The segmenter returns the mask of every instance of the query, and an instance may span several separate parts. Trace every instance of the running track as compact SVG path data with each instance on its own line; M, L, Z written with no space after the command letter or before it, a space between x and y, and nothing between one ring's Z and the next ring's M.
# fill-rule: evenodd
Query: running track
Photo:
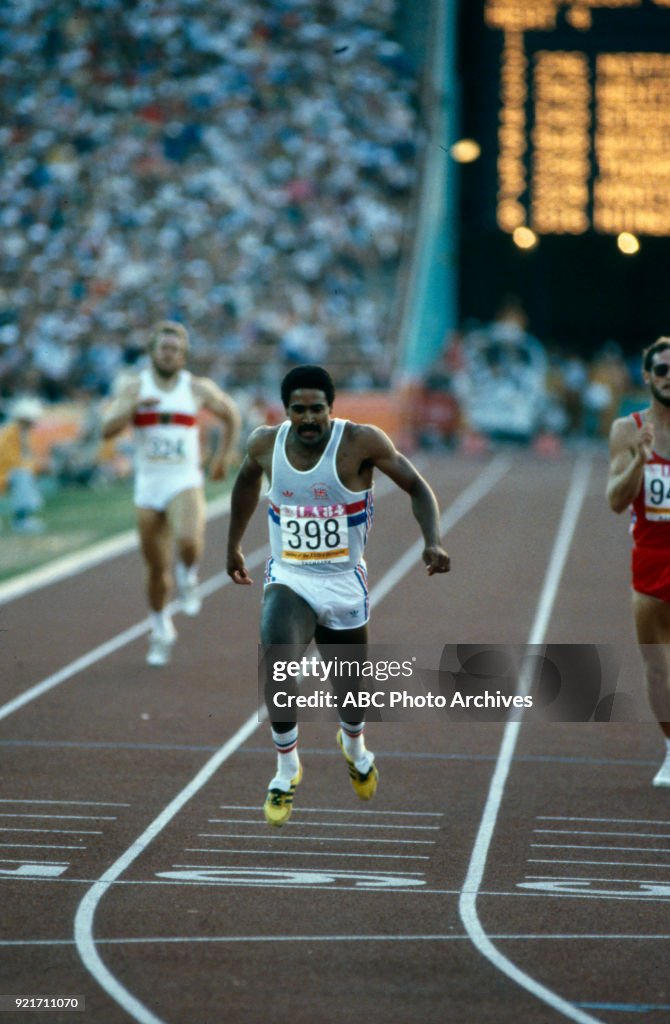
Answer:
M670 794L649 785L661 757L660 733L654 724L548 724L449 722L428 715L405 723L370 722L367 735L382 772L378 795L369 807L355 800L330 722L303 722L300 747L306 772L289 826L269 831L260 807L273 762L266 725L257 725L255 662L266 523L258 512L245 543L256 585L235 589L222 574L226 514L210 520L202 613L195 621L176 616L180 637L170 667L155 671L144 666L147 632L138 555L132 550L20 594L0 588L0 887L0 995L85 996L86 1012L32 1012L29 1020L183 1024L410 1024L509 1024L563 1021L655 1024L670 1020L669 940L670 868ZM628 598L626 521L608 512L604 501L605 453L597 450L568 452L552 462L515 450L487 458L431 457L424 467L439 496L453 569L447 577L424 577L407 499L380 485L368 559L373 599L372 640L432 649L445 643L611 643L618 647L626 680L639 685ZM0 1021L26 1019L9 1010Z

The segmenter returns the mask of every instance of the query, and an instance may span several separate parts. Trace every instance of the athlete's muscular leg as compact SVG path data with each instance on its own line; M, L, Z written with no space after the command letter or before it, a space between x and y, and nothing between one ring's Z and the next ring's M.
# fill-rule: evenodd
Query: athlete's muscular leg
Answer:
M319 625L316 628L315 637L320 653L324 661L328 662L334 657L349 661L365 662L367 655L368 631L367 625L351 629L335 630ZM349 691L359 691L359 681L347 678L335 680L334 691L338 698L338 703L342 705L343 693ZM352 708L348 712L343 709L341 720L349 725L356 726L363 722L365 717L364 712L356 711Z
M146 568L146 579L147 595L150 608L157 612L161 611L167 603L171 588L171 574L170 529L165 513L153 509L137 508L137 521L141 550Z
M670 738L670 604L653 597L633 591L633 609L637 638L643 663L648 697L652 709L666 737Z
M201 561L204 546L205 526L205 500L202 488L197 487L185 490L176 495L169 504L167 508L167 516L175 541L179 560L189 569Z
M265 651L264 663L265 683L265 700L272 727L278 732L287 732L295 727L295 719L288 721L276 721L279 712L272 699L278 688L273 675L275 661L299 661L314 636L316 627L316 614L306 601L287 586L280 584L270 584L265 588L262 609L260 638ZM296 680L281 681L281 688L290 691Z

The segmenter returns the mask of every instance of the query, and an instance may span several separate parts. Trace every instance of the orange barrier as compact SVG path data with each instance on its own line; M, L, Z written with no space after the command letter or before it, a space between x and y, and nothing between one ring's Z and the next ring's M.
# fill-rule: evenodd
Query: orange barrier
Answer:
M337 393L334 405L334 414L339 417L349 419L359 423L370 423L381 428L404 450L414 449L415 419L422 389L420 385L409 385L404 388L391 391L341 391ZM38 472L45 472L49 469L51 449L56 445L71 443L78 437L83 423L85 410L83 405L73 403L46 407L43 417L32 427L30 435L32 448L35 455ZM100 456L101 461L113 460L116 438L102 443ZM280 404L269 407L268 423L282 422L284 411ZM205 412L202 417L205 430L216 425L216 419Z
M83 417L83 411L81 407L76 405L61 405L48 408L44 415L32 428L30 432L30 443L35 456L38 471L44 472L49 467L50 452L54 445L69 443L75 440L80 430Z

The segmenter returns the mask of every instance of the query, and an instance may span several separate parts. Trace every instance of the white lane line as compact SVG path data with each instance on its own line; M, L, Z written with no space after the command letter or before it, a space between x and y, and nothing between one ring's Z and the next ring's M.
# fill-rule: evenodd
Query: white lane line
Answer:
M527 863L558 864L575 865L640 867L647 868L651 867L656 868L670 868L670 864L663 863L636 862L627 860L619 861L570 859L548 858L528 858Z
M670 849L666 848L617 846L594 844L569 844L547 843L531 843L529 847L537 849L560 849L583 850L605 850L617 852L656 853L670 853Z
M330 808L306 808L300 805L300 813L315 813L363 815L367 816L370 815L399 816L418 817L444 817L444 812L438 812L404 811L342 809ZM258 811L257 805L219 805L222 810L249 810Z
M304 841L313 840L322 843L345 843L349 844L360 843L418 845L435 845L435 840L383 839L375 839L348 837L343 838L327 837L320 835L287 835L283 837L284 841ZM267 832L260 834L214 834L202 833L198 834L198 838L216 838L237 840L242 839L268 839Z
M4 826L0 828L0 832L25 833L33 833L67 835L103 835L103 831L83 830L49 829L26 828L21 826L11 827Z
M198 850L190 848L183 852L215 852L228 854L245 855L254 854L286 856L317 856L333 858L377 859L416 860L431 860L429 855L379 853L375 854L358 852L354 853L343 853L335 851L297 851L261 849L260 850L227 848L214 851L210 850Z
M25 864L32 864L43 865L43 864L60 866L63 865L69 866L70 861L59 861L51 859L39 860L31 860L27 858L0 858L0 863Z
M48 814L26 813L19 812L13 813L0 813L0 818L20 818L60 820L93 820L114 821L118 820L116 816L88 815L68 815Z
M602 836L625 837L663 839L670 839L670 834L647 833L620 831L573 830L543 829L534 829L533 833L538 834L589 836L604 837Z
M656 825L667 827L670 826L670 820L629 819L609 818L581 817L538 816L537 820L587 822L613 824L633 824Z
M151 621L148 617L94 649L32 687L4 705L0 706L0 721L19 709L67 680L149 632L151 628ZM201 597L207 597L232 582L226 572L222 571L200 584L198 591ZM252 553L247 560L248 568L252 570L266 560L268 551L267 544ZM175 600L168 607L169 612L175 614L180 611L179 602ZM391 481L384 477L388 484L377 489L381 495L392 489ZM47 585L43 581L40 586ZM29 589L35 589L37 585Z
M37 590L69 578L121 555L137 549L138 545L137 530L133 528L106 540L94 544L85 550L62 556L49 563L0 584L0 606ZM230 508L230 495L224 495L207 503L206 516L208 521L227 513ZM376 496L382 496L392 490L393 484L384 476L376 489Z
M475 479L443 513L440 519L440 533L443 537L454 525L477 505L493 488L509 470L512 462L508 457L498 456L488 464L480 476ZM411 546L382 578L370 593L370 603L380 602L419 561L424 548L424 542L422 538Z
M84 965L102 988L140 1024L164 1024L164 1022L122 985L106 966L97 952L93 929L93 922L98 904L109 888L169 823L182 808L257 729L263 716L255 710L245 724L210 758L186 787L177 795L129 848L110 866L84 896L77 909L74 925L74 934L78 951ZM483 472L443 514L440 521L443 532L489 493L511 466L510 459L499 457L485 467ZM400 578L395 566L371 589L370 602L380 601ZM412 560L404 559L405 572L412 568L423 549L422 544ZM458 516L452 511L458 505ZM386 581L393 575L393 583Z
M255 711L250 717L218 751L211 757L194 777L173 799L129 848L109 867L87 892L77 907L74 924L74 936L78 952L84 965L103 989L134 1019L142 1024L164 1024L161 1020L118 981L100 958L93 933L93 921L98 904L109 888L180 811L193 795L199 791L238 748L255 732L259 725L259 714Z
M350 935L313 935L219 936L215 935L197 936L166 936L99 938L97 944L103 946L128 945L222 943L325 942L410 942L414 941L447 942L471 942L468 934L394 934ZM528 941L532 942L541 941L557 942L572 941L654 941L670 940L670 934L609 933L517 933L494 933L490 937L496 941L511 942ZM0 947L29 947L70 946L75 944L73 939L0 939Z
M148 617L84 655L0 707L0 721L62 683L142 636L151 629L151 621ZM506 457L496 457L442 515L440 522L441 532L445 532L482 499L508 470L511 463ZM369 599L380 601L413 566L420 557L423 547L423 541L414 544L370 592ZM225 571L203 582L198 588L201 596L206 597L232 582ZM248 569L253 569L264 562L267 556L267 544L252 553L247 560ZM386 493L392 489L392 483L384 477L377 493ZM168 606L171 613L179 612L179 603L175 601Z
M411 825L401 824L393 825L366 823L332 822L324 822L311 821L303 823L296 822L297 825L302 824L307 827L323 827L343 829L350 828L379 829L410 830L420 830L424 831L428 830L439 831L442 826L418 825ZM259 819L226 818L222 819L215 818L207 820L209 824L227 823L242 824L251 824L256 825L259 823Z
M97 543L84 550L65 555L47 564L0 584L0 606L35 591L72 577L112 559L134 550L138 547L137 531L133 528L106 540ZM227 512L230 506L230 496L226 495L208 502L206 519L210 520Z
M0 848L5 849L49 849L72 850L85 850L86 846L76 846L52 844L40 844L18 843L0 843Z
M46 800L32 799L8 799L0 799L0 804L34 804L57 805L73 805L90 806L113 807L127 807L132 806L128 803L116 803L96 801L62 800L54 800L50 799Z
M521 725L518 720L506 724L486 802L459 902L459 912L466 929L478 951L500 971L521 987L577 1024L599 1024L596 1018L584 1012L529 975L496 948L480 922L477 910L477 901L501 804ZM544 581L534 621L528 639L528 644L540 644L544 641L551 613L586 493L590 474L590 460L581 457L575 465ZM519 681L519 692L524 696L532 686L532 675L525 671Z
M62 683L107 657L139 638L151 629L151 621L148 617L104 643L100 645L0 707L0 721ZM226 573L222 572L204 582L199 589L202 596L206 596L232 582ZM267 546L253 552L248 561L249 568L254 569L267 558ZM170 612L176 612L180 609L176 600L169 605Z
M629 885L633 884L648 885L667 884L666 880L655 879L617 878L609 876L604 877L588 875L573 875L569 874L560 876L560 878L553 874L549 875L535 875L527 874L525 877L529 880L560 881L582 881L595 882L618 883Z

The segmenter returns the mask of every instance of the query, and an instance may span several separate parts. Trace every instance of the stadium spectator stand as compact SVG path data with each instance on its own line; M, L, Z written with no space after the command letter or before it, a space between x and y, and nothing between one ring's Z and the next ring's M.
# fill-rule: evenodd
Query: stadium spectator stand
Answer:
M384 344L394 301L393 282L402 249L418 160L414 70L392 35L395 0L153 0L24 0L0 6L0 263L0 401L19 390L38 394L49 403L67 401L75 388L106 396L126 354L139 346L149 324L165 317L183 319L193 337L195 366L233 387L265 385L271 389L287 363L314 357L329 364L339 384L387 384L391 367Z

